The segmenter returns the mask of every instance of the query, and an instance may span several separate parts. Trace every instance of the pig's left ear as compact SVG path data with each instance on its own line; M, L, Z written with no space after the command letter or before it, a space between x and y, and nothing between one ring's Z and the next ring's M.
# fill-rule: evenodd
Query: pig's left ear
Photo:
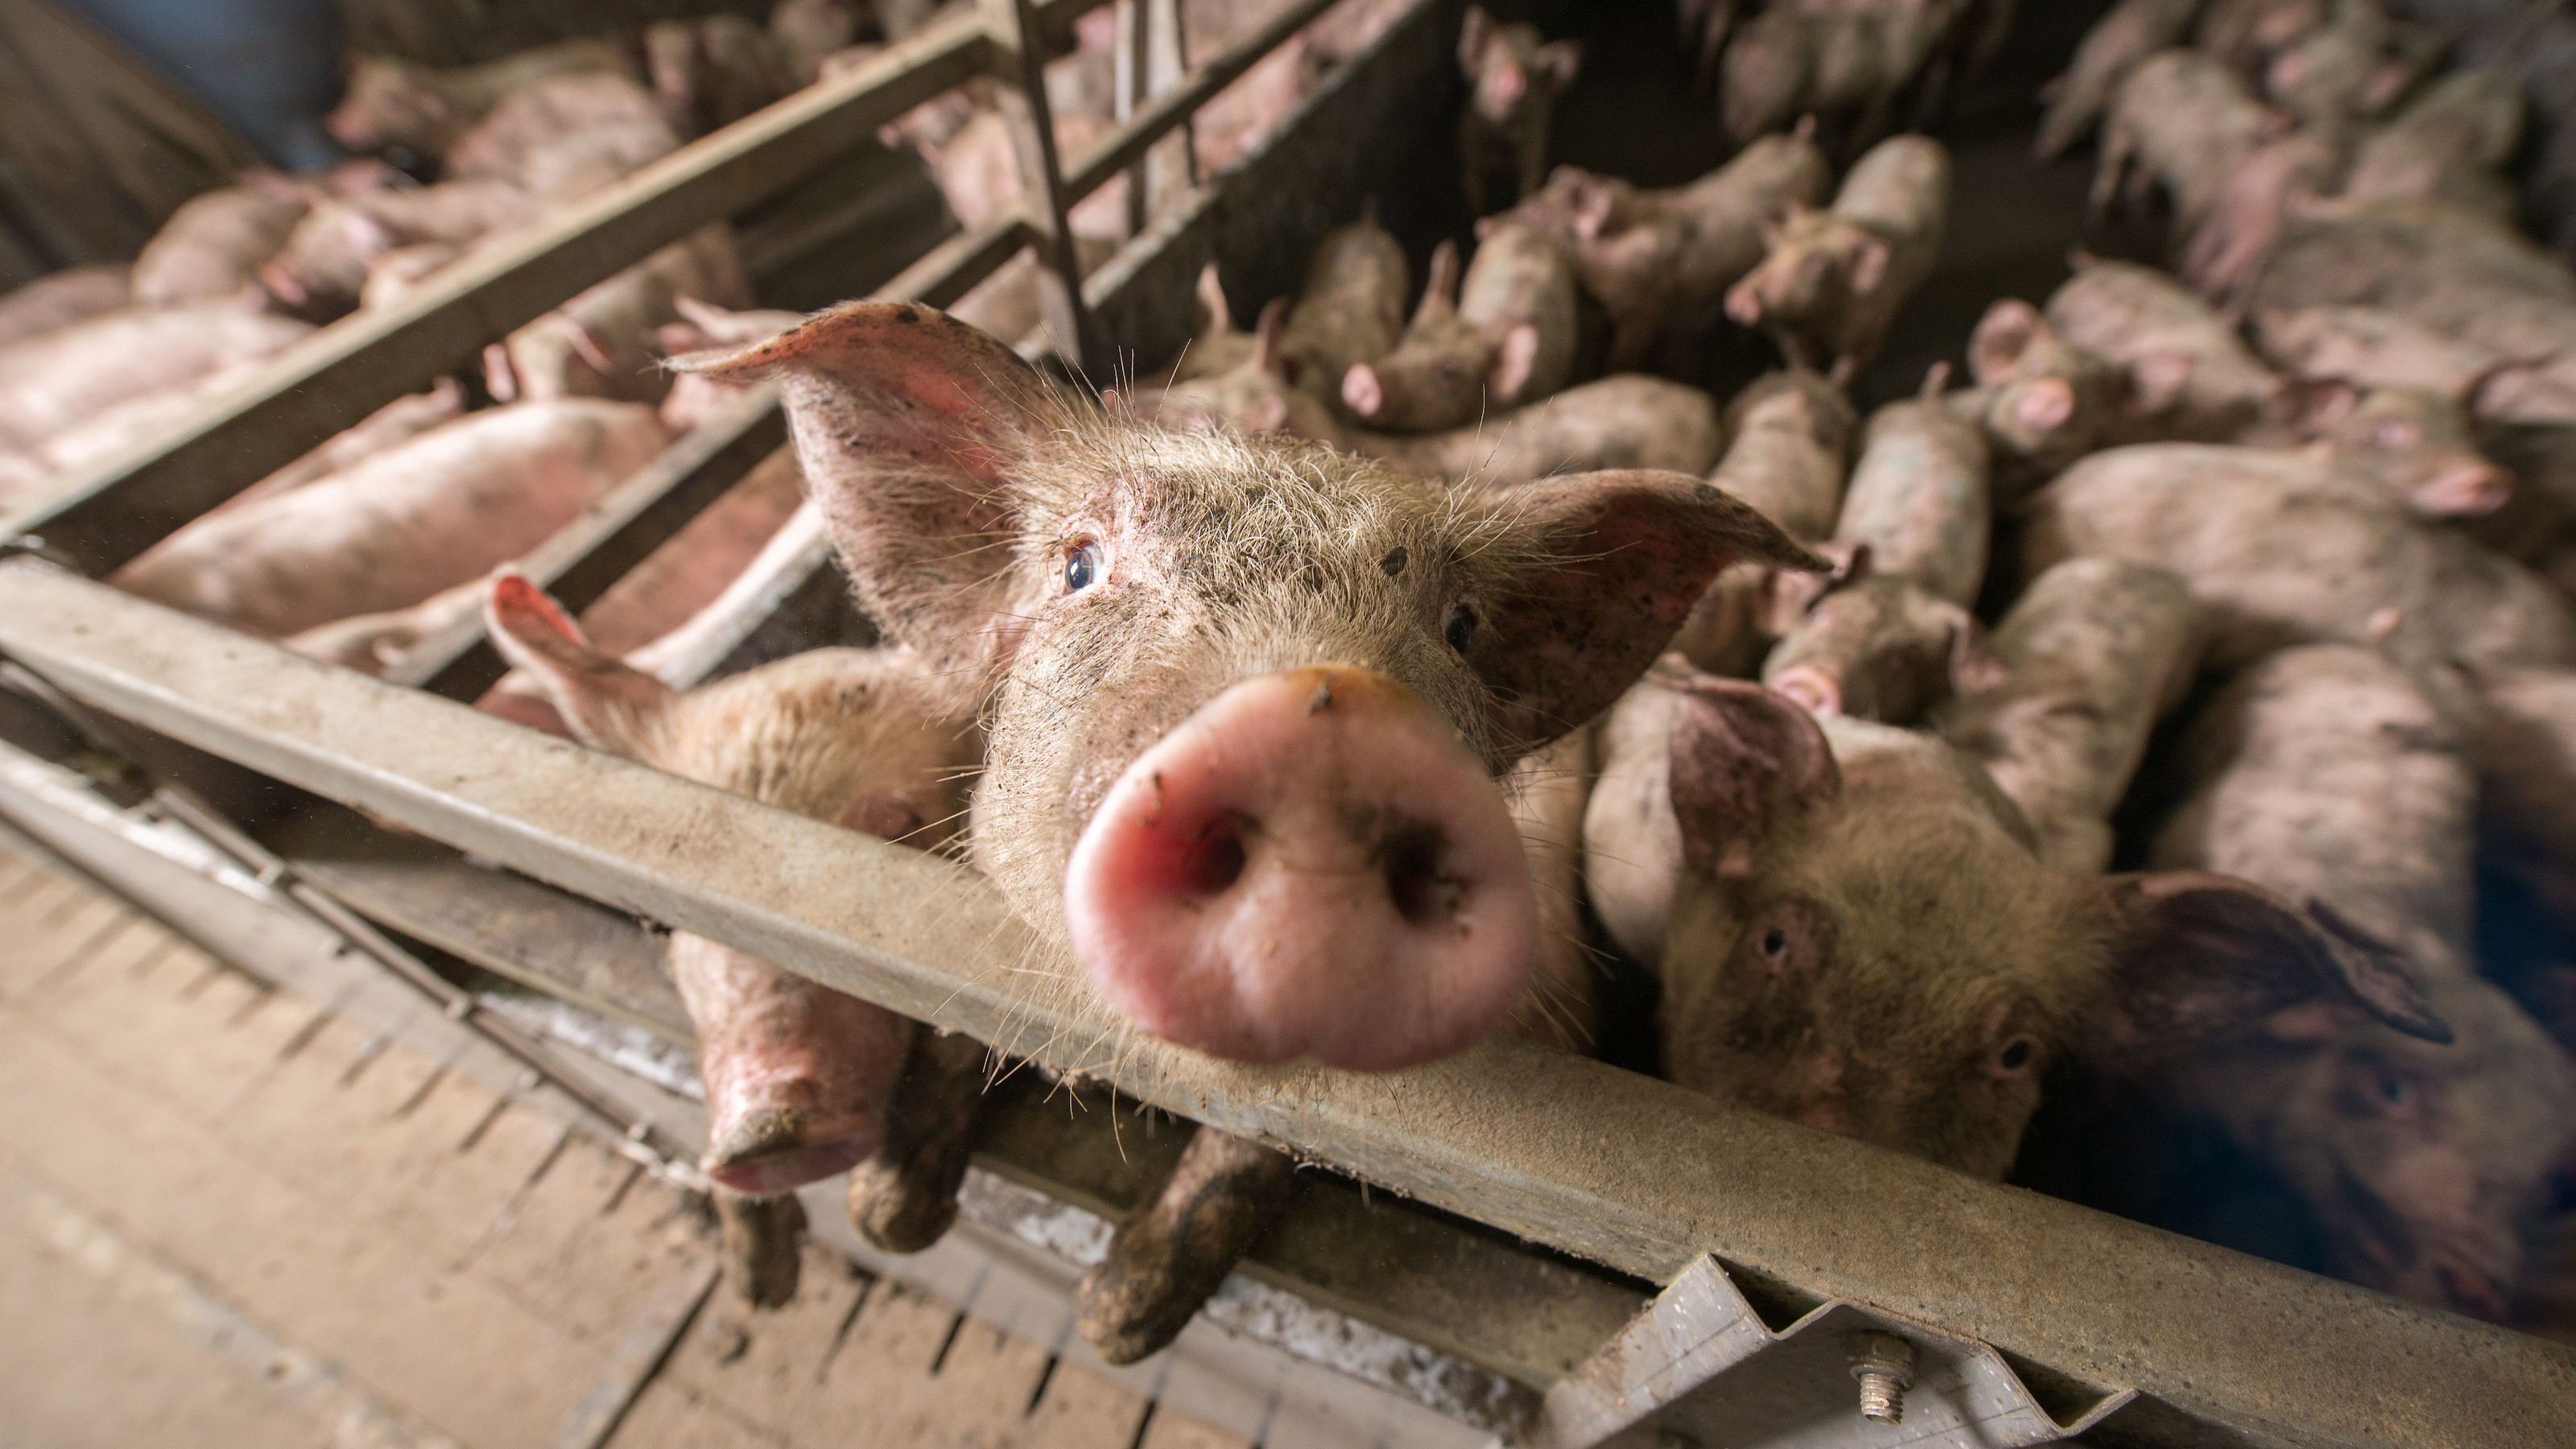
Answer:
M1482 6L1470 5L1464 14L1459 42L1458 55L1463 70L1472 76L1481 65L1483 54L1491 43L1495 32L1494 22Z
M2112 877L2102 883L2111 933L2113 972L2076 1037L2082 1057L2115 1072L2152 1065L2217 1036L2309 1000L2355 1005L2398 1031L2430 1041L2448 1042L2452 1032L2430 1006L2402 955L2316 902L2302 912L2261 887L2234 878L2201 872L2176 871Z
M529 672L578 739L598 750L640 759L657 726L680 696L665 684L592 647L583 636L578 625L532 582L514 571L505 570L494 577L485 604L487 626L495 648L513 665Z
M1580 41L1563 40L1544 44L1535 53L1532 71L1546 79L1552 89L1560 92L1572 84L1579 70L1583 47Z
M999 660L1004 632L1024 609L1017 572L1008 566L1021 525L1014 503L1014 480L1037 455L1042 440L1071 424L1071 411L1011 348L935 309L907 304L856 302L820 313L780 335L742 348L669 359L672 369L737 382L778 380L798 457L865 609L896 639L928 653L937 669L987 668Z
M1892 254L1887 243L1873 234L1862 239L1855 254L1851 278L1852 291L1857 295L1866 296L1876 291L1884 280Z
M1675 472L1620 470L1552 478L1509 489L1497 507L1514 525L1522 564L1454 645L1495 694L1494 722L1511 758L1558 738L1603 711L1653 663L1718 573L1733 561L1750 560L1818 573L1829 567L1753 508L1695 477Z

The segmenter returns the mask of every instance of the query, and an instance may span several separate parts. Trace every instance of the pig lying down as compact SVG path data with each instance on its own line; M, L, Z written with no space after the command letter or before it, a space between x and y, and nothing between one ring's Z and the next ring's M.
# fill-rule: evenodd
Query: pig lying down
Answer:
M989 689L987 766L975 800L971 854L1034 927L1072 950L1095 988L1129 1021L1172 1040L1237 1059L1391 1069L1446 1056L1488 1035L1515 1009L1530 976L1536 910L1517 835L1493 781L1512 762L1598 714L1644 669L1717 571L1738 557L1816 566L1774 526L1695 477L1641 472L1588 473L1493 491L1451 490L1295 440L1180 434L1080 410L992 339L925 308L860 302L743 350L678 359L684 371L779 378L800 459L868 612L936 668Z

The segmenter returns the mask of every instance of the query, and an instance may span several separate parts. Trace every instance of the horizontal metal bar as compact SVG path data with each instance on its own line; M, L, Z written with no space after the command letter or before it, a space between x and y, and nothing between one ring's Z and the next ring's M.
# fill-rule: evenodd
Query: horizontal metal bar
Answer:
M1154 144L1189 119L1208 100L1236 80L1338 0L1298 0L1255 34L1210 61L1181 85L1143 106L1133 121L1071 162L1065 185L1068 204L1080 200L1141 159Z
M100 465L36 511L0 518L0 536L32 532L92 573L103 575L259 478L366 416L389 398L417 389L472 357L485 344L712 220L728 216L790 184L837 153L871 140L880 124L987 69L990 41L974 16L943 21L842 77L818 84L686 147L540 223L470 255L403 302L329 326L289 349L243 383L152 438Z
M1015 917L988 883L963 868L532 733L450 703L327 667L27 560L0 565L0 650L96 707L609 905L718 939L840 988L1191 1117L1306 1152L1369 1181L1659 1283L1707 1253L1815 1299L1842 1298L1973 1338L2094 1388L2138 1388L2148 1406L2202 1421L2220 1443L2518 1446L2565 1440L2565 1406L2576 1401L2576 1351L1953 1172L1574 1057L1503 1039L1439 1064L1385 1075L1223 1063L1137 1034L1118 1023L1062 952Z
M952 235L889 281L876 295L882 300L910 300L941 309L950 306L1035 240L1036 234L1024 211L1014 207L981 225Z

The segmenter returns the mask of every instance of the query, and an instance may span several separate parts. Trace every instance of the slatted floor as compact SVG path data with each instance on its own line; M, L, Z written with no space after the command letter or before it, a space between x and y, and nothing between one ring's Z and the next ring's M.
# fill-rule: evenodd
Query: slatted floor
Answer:
M28 1446L572 1446L925 1445L1212 1449L1244 1442L1056 1361L914 1289L871 1277L825 1249L810 1249L797 1301L777 1313L747 1314L715 1282L713 1235L695 1203L582 1135L408 1048L225 967L81 880L0 846L0 1449Z

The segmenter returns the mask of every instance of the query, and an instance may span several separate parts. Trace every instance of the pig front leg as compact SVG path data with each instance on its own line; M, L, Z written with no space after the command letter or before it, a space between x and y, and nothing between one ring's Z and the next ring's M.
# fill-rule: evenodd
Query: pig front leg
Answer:
M1077 1290L1080 1330L1105 1362L1120 1365L1136 1362L1170 1344L1233 1268L1278 1223L1292 1182L1293 1161L1269 1147L1204 1126L1197 1130L1174 1172L1154 1201L1119 1227L1104 1259L1086 1273Z
M808 1222L798 1198L791 1192L774 1195L744 1194L718 1186L709 1195L720 1228L723 1276L744 1304L755 1309L782 1307L792 1300L799 1283L802 1239Z
M878 1151L851 1171L847 1207L854 1228L873 1245L890 1252L915 1253L934 1245L955 1222L958 1193L972 1153L974 1130L987 1077L988 1049L972 1037L919 1028L888 1111Z

